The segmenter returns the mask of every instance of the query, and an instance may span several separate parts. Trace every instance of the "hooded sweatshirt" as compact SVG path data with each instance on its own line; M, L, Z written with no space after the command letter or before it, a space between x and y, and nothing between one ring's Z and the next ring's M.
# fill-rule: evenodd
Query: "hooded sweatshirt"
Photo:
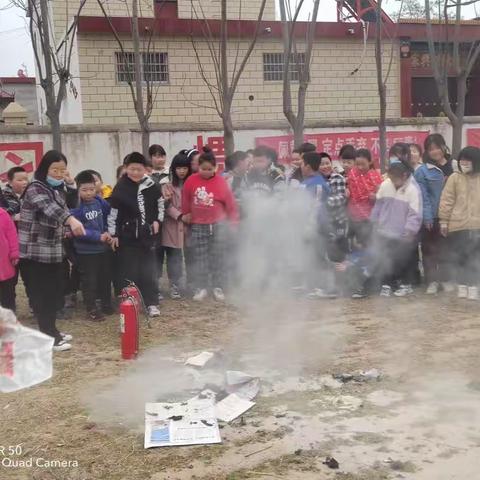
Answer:
M101 235L107 231L107 220L111 209L109 204L99 196L97 196L90 202L81 201L77 208L71 210L72 215L80 221L85 228L86 235L79 237L75 237L73 241L74 242L75 250L78 254L96 254L105 252L107 249L107 245L100 240Z
M422 222L422 202L421 193L418 186L411 175L403 186L397 189L389 178L382 183L376 197L376 202L371 215L371 219L376 225L378 234L393 239L410 239L417 234L420 229Z
M182 193L182 215L191 214L192 218L191 224L214 224L228 220L233 223L238 223L239 217L237 205L232 191L223 177L216 175L208 179L203 179L199 173L190 176L185 183Z
M119 238L120 244L132 246L150 248L154 241L152 226L154 221L162 222L164 217L164 202L159 187L150 177L146 176L138 183L131 180L128 176L124 175L120 178L111 195L110 200L111 209L108 219L108 230L111 235Z

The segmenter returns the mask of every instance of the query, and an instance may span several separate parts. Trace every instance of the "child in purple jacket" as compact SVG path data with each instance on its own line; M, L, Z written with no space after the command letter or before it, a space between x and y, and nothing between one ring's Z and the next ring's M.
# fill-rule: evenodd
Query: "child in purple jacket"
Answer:
M390 165L388 172L388 178L382 183L376 196L376 202L371 215L371 220L375 227L375 264L374 272L382 286L380 295L386 297L391 295L392 287L398 287L393 294L397 296L405 296L413 293L410 280L408 276L409 264L408 260L417 244L416 237L422 224L422 199L420 190L412 175L413 170L403 162L397 162Z

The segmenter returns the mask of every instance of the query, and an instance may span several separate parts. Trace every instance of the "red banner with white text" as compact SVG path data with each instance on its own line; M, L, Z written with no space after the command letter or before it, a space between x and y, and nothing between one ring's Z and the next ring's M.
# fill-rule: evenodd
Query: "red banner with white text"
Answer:
M305 141L316 145L318 151L328 153L334 160L338 158L339 152L343 145L351 144L356 148L366 148L370 150L378 168L379 164L379 156L380 152L379 137L378 131L360 132L323 133L315 134L305 134ZM273 148L278 152L280 163L289 163L294 145L293 136L289 135L282 136L256 137L256 146L263 145ZM423 144L425 138L429 135L430 131L397 131L393 132L387 132L387 148L398 142Z

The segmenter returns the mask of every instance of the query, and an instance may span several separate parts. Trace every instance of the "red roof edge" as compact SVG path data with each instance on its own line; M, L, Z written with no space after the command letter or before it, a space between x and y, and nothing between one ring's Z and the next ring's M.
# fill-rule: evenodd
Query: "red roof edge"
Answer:
M36 81L35 77L0 77L0 83L7 85L8 84L34 84L37 82Z

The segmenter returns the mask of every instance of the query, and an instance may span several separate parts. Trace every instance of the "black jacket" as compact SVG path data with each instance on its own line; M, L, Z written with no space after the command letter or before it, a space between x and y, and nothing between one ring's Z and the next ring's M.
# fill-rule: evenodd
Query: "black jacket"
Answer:
M119 238L120 245L127 245L143 247L152 247L154 240L152 225L154 221L162 222L164 215L164 203L159 187L150 177L146 177L139 183L134 182L125 175L120 178L111 195L110 199L111 210L108 220L109 231L111 235Z

